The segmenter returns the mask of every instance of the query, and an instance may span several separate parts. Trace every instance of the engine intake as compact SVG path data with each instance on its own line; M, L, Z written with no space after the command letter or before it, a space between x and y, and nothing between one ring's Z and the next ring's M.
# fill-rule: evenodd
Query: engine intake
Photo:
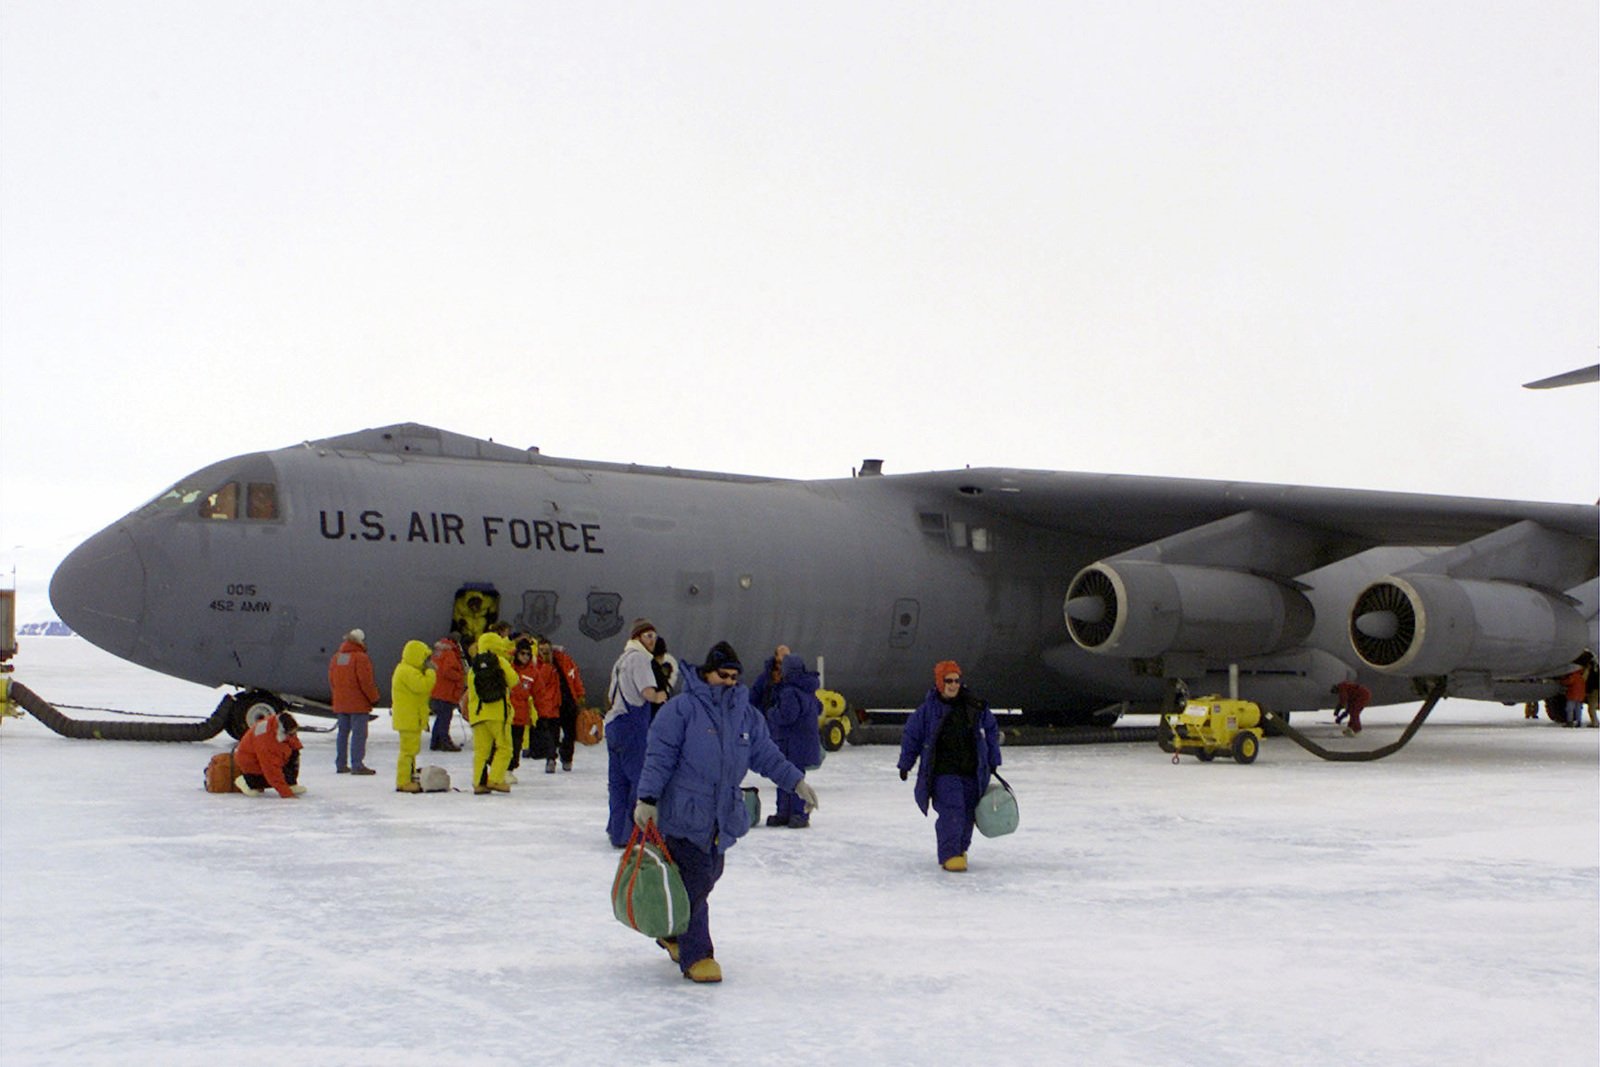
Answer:
M1443 574L1392 576L1371 584L1358 596L1350 612L1349 637L1356 654L1369 666L1385 673L1412 676L1444 675L1461 669L1507 675L1533 674L1552 670L1569 662L1587 643L1587 627L1580 613L1562 598L1542 590L1503 582L1455 579Z
M1311 630L1315 613L1303 594L1287 585L1249 573L1202 566L1167 564L1144 560L1098 561L1079 572L1070 584L1063 610L1072 640L1089 652L1126 657L1150 657L1172 652L1196 652L1218 660L1265 654L1299 644Z

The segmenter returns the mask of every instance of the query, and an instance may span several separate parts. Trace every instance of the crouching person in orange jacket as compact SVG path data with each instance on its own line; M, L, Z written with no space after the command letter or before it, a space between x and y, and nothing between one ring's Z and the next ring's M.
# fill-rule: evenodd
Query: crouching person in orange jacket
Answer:
M241 792L254 797L271 786L281 797L290 798L304 794L305 787L297 784L302 743L298 735L298 723L288 711L260 716L237 744L234 753L235 763L240 772L234 783Z

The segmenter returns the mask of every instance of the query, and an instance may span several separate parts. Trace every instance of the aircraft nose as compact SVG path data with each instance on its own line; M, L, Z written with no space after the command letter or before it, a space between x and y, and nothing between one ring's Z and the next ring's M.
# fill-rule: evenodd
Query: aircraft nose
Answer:
M106 651L126 658L133 649L144 610L145 571L134 541L119 523L96 534L72 551L57 568L50 583L50 600L59 618L77 633Z

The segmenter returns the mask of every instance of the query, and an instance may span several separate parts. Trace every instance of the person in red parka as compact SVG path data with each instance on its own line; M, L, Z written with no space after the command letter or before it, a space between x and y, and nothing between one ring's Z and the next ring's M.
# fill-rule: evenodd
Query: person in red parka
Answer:
M234 752L235 763L240 773L235 780L236 788L248 795L257 795L271 786L281 797L290 798L304 794L305 788L297 783L302 743L298 735L298 724L288 711L259 716L238 743Z
M450 737L450 727L454 712L464 699L466 688L466 672L461 635L455 630L435 643L432 659L436 673L436 682L429 701L430 709L434 717L430 743L431 750L453 752L461 749Z
M533 703L536 717L534 729L538 739L537 743L530 739L530 748L546 753L545 773L555 773L561 718L561 672L555 663L553 647L543 635L538 635L537 640L537 660L532 682Z
M1342 731L1345 736L1355 736L1363 730L1360 719L1361 713L1371 700L1372 694L1368 688L1352 681L1342 681L1331 688L1330 692L1338 699L1334 710L1336 722L1343 721L1344 716L1348 714L1348 723Z
M1561 680L1565 699L1565 721L1562 725L1568 728L1582 728L1584 703L1587 692L1587 665L1580 656L1573 671L1563 676Z
M560 733L558 753L563 771L571 772L577 736L577 716L586 698L582 677L576 664L563 648L552 645L552 659L558 673L558 683L560 691L560 711L559 715Z
M514 772L519 766L524 749L528 745L535 713L533 709L533 688L537 665L532 641L526 637L516 641L512 665L519 677L518 683L510 688L507 694L511 705L512 717L510 731L512 753L508 771Z
M346 634L340 647L330 661L328 672L332 699L332 707L337 723L336 752L336 772L370 776L377 773L364 765L368 729L372 708L380 702L381 696L374 679L373 665L366 651L364 632L360 629L353 629Z

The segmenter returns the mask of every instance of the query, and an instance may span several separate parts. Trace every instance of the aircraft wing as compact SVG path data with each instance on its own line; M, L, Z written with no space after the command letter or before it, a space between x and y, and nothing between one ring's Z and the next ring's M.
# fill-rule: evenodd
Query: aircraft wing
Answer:
M1600 382L1600 364L1567 372L1524 384L1524 388L1533 389L1545 389Z
M1059 562L1077 571L1066 582L1064 609L1071 639L1083 651L1147 663L1149 673L1179 676L1198 672L1201 664L1245 662L1264 674L1310 673L1293 662L1308 647L1344 660L1352 651L1365 670L1405 678L1450 677L1454 692L1489 691L1495 678L1536 675L1556 669L1594 641L1594 588L1600 564L1600 507L1251 483L1000 469L971 469L894 478L916 494L919 511L945 509L971 532L987 515L1066 536L1096 554L1087 564L1064 553ZM1319 669L1338 681L1347 667L1327 659Z
M1267 515L1316 531L1332 551L1342 544L1354 550L1369 545L1454 545L1526 519L1595 541L1600 511L1595 506L1472 498L1381 491L1159 477L995 468L891 476L893 480L939 498L963 500L972 508L1052 530L1139 543L1155 540L1247 511Z

